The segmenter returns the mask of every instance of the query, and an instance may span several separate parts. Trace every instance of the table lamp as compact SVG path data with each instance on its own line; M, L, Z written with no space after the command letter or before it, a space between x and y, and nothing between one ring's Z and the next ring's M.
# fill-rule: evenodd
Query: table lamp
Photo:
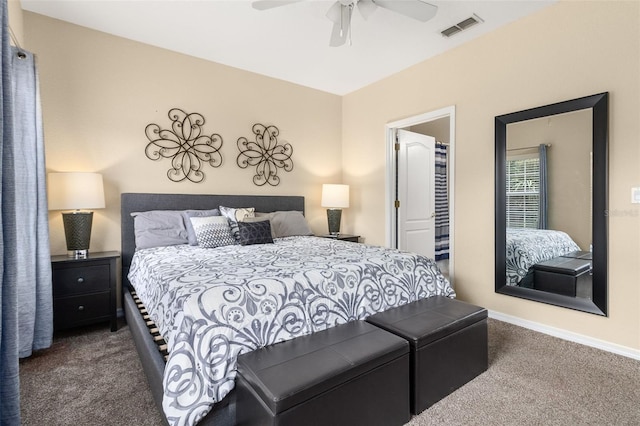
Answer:
M321 203L322 207L327 207L327 213L329 233L332 235L339 235L342 208L349 208L349 186L340 184L323 184L322 191L322 198Z
M97 209L105 207L103 183L102 175L97 173L72 172L48 173L48 200L49 210L74 210L70 212L62 213L67 249L70 257L79 258L86 258L89 251L93 212L79 210L84 209Z

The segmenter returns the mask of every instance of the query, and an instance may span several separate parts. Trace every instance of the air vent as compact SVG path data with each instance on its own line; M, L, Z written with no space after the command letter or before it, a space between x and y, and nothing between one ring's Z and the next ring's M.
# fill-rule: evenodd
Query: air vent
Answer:
M442 36L447 37L451 37L451 36L469 28L484 21L475 14L470 17L442 31L441 32Z

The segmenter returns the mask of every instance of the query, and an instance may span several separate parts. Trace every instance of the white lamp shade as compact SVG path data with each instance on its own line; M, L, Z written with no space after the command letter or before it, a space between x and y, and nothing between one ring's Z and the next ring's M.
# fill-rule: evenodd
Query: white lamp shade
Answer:
M65 210L96 209L105 208L105 202L102 175L97 173L71 172L64 172L60 173L48 173L48 202L49 210Z
M349 208L349 186L340 184L323 184L322 191L322 197L321 206L328 208Z

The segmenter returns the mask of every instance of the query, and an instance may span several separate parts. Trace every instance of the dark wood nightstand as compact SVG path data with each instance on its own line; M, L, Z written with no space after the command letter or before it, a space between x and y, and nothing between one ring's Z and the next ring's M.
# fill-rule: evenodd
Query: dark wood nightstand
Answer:
M328 234L324 234L319 237L328 238L344 241L355 242L359 242L360 235L339 234L335 235Z
M110 321L112 331L117 331L116 302L116 262L120 255L117 251L90 253L88 258L78 259L62 255L51 257L53 282L54 312L54 329L58 330L105 321Z

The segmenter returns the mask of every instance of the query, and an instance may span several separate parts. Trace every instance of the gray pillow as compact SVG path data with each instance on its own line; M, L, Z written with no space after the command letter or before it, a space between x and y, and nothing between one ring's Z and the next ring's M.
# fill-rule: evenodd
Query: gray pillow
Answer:
M277 211L272 213L256 213L256 217L263 218L261 219L267 218L271 221L272 235L277 238L292 236L305 236L314 235L301 211Z
M160 210L140 212L134 212L130 214L134 219L134 232L136 247L138 249L184 244L188 244L188 236L182 215L182 211Z
M188 244L194 246L198 245L197 237L192 224L190 220L191 217L198 217L219 216L221 215L219 209L214 209L210 210L187 210L182 212L184 222L188 235Z

